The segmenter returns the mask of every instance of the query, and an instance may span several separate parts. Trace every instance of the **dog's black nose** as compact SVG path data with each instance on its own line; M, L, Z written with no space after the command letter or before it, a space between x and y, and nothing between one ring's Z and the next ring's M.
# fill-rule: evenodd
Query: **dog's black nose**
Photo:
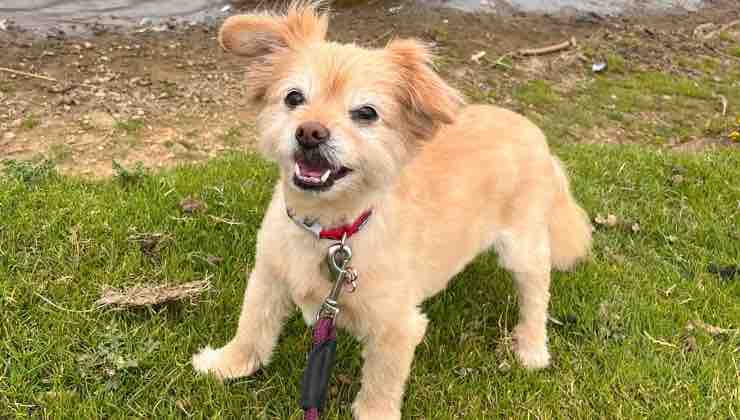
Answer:
M314 148L327 141L330 137L330 133L329 129L319 122L313 121L309 121L300 124L296 131L295 136L296 139L301 146L305 148Z

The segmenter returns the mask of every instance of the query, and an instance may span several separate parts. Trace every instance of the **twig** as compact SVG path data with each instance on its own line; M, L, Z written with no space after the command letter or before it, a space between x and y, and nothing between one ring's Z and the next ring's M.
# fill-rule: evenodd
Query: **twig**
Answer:
M37 74L20 71L11 69L10 68L0 67L0 71L23 76L45 80L57 83L59 83L60 82L56 79L49 77Z
M644 334L652 343L673 348L678 349L678 346L675 345L662 340L660 340L653 338L647 331L643 331Z
M215 221L220 223L224 223L228 225L242 225L245 223L218 217L213 215L209 215L210 218Z
M560 51L577 45L575 37L571 37L571 39L554 45L539 48L525 49L519 50L517 54L524 56L530 56L543 55L552 53Z
M0 67L0 71L13 74L49 81L55 83L61 84L62 82L57 79L50 77L41 75L12 69L4 67ZM99 87L97 86L85 83L73 83L66 87L54 93L59 93L63 94L77 87L81 86L96 89Z
M52 301L37 292L34 292L34 294L48 304L55 308L65 312L76 313L89 313L94 311L95 309L82 310L78 310L68 309L56 304Z
M564 323L561 321L553 317L549 316L548 315L548 320L553 323L559 326L564 326Z

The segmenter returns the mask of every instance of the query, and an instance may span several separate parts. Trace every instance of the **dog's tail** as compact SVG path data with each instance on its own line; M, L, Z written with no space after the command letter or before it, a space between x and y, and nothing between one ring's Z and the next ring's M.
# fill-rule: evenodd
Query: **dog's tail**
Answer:
M575 201L570 191L569 182L561 162L553 156L553 165L557 192L550 215L549 226L549 233L551 253L551 262L553 267L559 270L568 270L590 253L592 228L587 214Z

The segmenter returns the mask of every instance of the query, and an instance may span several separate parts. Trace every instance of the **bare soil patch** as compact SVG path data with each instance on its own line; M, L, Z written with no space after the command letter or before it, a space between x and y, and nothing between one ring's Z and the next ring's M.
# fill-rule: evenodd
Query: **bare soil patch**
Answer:
M436 45L439 70L474 101L496 103L523 112L542 125L554 141L617 142L644 142L669 147L705 138L708 144L729 145L735 115L740 115L737 92L740 86L740 25L706 39L693 33L697 26L710 22L720 27L740 17L740 12L733 1L720 1L697 13L666 16L605 18L594 16L550 16L470 14L450 9L419 8L411 2L380 1L367 5L342 7L334 12L330 37L380 47L393 37L416 37ZM52 159L63 172L91 176L110 176L114 159L126 168L140 161L148 168L206 159L227 150L251 148L254 143L254 113L244 99L242 66L239 59L223 53L217 46L215 27L195 25L159 32L128 32L101 30L86 38L58 36L40 39L26 32L0 31L1 67L45 77L41 78L0 71L0 159ZM658 106L653 92L648 105L635 98L634 109L612 120L603 117L609 112L601 98L594 97L594 126L589 126L587 115L572 124L562 122L564 108L570 97L589 98L583 88L604 83L590 68L597 61L608 61L608 73L626 84L634 74L665 73L728 99L725 115L718 116L721 102L690 91L687 98L696 100L696 124L710 126L699 131L684 130L674 108L685 108L685 102ZM550 54L521 57L514 53L522 49L543 47L576 37L577 46ZM661 141L644 141L646 135L654 137L653 129L662 134Z

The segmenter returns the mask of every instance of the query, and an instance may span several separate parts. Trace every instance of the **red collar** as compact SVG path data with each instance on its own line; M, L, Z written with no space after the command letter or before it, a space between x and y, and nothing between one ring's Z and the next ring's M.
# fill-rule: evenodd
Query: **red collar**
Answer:
M319 239L323 239L342 240L344 236L348 239L361 230L366 224L372 214L372 209L369 209L364 212L356 219L351 224L347 224L332 228L323 228L318 222L305 218L307 219L299 220L288 208L287 214L296 224L314 234Z

